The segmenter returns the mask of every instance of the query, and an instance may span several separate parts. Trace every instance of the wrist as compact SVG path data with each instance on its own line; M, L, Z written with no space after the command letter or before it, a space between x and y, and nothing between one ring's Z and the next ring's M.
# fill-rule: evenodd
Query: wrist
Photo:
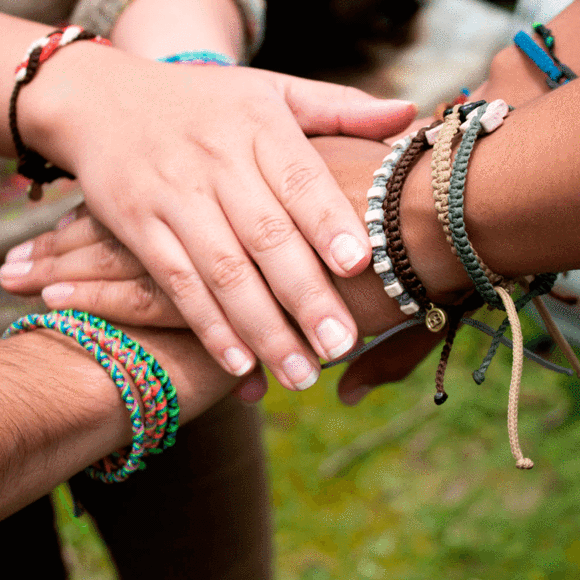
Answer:
M438 220L433 197L431 169L431 150L427 150L417 162L410 172L402 189L400 214L402 236L410 262L418 277L426 289L428 298L437 303L446 304L454 302L473 286L458 259L452 253L441 224Z
M166 3L161 3L156 0L140 0L128 6L120 16L111 33L111 40L115 46L129 53L152 60L179 52L195 50L210 50L229 56L238 62L244 60L245 52L243 22L238 9L233 0L205 0L201 2L191 2L187 0L176 0Z
M24 144L44 157L53 164L77 176L76 155L82 142L84 125L103 108L103 102L106 98L100 90L104 83L117 72L122 73L124 55L119 51L87 41L80 41L62 48L43 64L34 79L27 85L23 87L18 98L18 108L17 123Z

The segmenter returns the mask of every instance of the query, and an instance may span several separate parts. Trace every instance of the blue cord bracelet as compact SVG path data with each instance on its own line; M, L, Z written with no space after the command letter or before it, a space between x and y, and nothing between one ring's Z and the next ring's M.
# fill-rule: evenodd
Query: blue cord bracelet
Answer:
M546 81L549 87L553 89L569 82L570 80L558 66L554 62L549 54L539 47L527 33L519 31L514 38L515 43L547 77Z
M236 64L236 62L233 58L223 54L212 51L186 51L155 59L159 62L172 63L199 64L211 64L223 66L231 66Z

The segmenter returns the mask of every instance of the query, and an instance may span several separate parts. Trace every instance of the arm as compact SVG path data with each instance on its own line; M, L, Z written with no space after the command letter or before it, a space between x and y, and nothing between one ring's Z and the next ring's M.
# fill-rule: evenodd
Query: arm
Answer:
M153 63L125 52L80 41L53 55L19 98L18 124L25 144L78 177L90 209L138 257L212 355L229 372L240 375L252 368L258 354L287 388L299 388L318 374L318 356L329 356L329 347L322 338L319 325L328 318L343 326L354 342L357 326L325 274L313 247L337 274L351 277L365 267L370 253L364 230L319 156L305 138L303 131L318 133L346 132L372 137L385 136L382 121L390 120L391 131L401 130L414 114L413 106L389 104L356 91L240 67L188 67ZM0 26L11 30L6 39L14 53L7 51L0 61L0 78L10 79L9 65L19 61L30 40L46 33L47 28L2 15ZM118 40L138 52L139 43L132 40L148 12L161 5L136 2L119 25ZM175 29L160 17L157 34L170 38ZM6 128L0 125L6 154L13 152ZM283 312L288 311L300 324L302 335L289 324ZM292 360L301 360L306 376L295 376ZM0 104L8 102L10 80L0 94ZM197 13L190 10L183 26L187 29ZM231 50L238 50L234 33ZM261 320L252 325L257 312Z
M52 331L36 330L0 342L0 371L3 377L0 387L0 407L5 410L0 430L0 520L43 495L88 465L113 451L129 444L132 436L126 410L115 386L107 374L82 347L69 338ZM180 403L182 424L202 413L230 391L236 380L218 367L190 332L149 331L133 328L125 331L156 357L170 375L177 390Z
M474 245L485 261L498 273L513 276L580 267L580 254L576 251L579 220L577 185L580 181L578 151L574 144L580 128L580 120L574 110L580 89L580 83L575 81L512 112L501 129L479 140L474 150L466 191L466 214L467 228ZM108 244L109 234L101 230L82 234L79 241L66 230L46 235L32 248L33 268L26 276L8 276L2 271L2 284L9 291L37 291L48 281L70 280L71 264L84 264L74 271L84 280L99 278L121 281L120 285L100 286L101 304L96 303L90 282L76 282L74 294L66 299L48 301L51 307L74 307L91 310L106 317L140 317L139 322L168 320L163 309L159 309L156 288L128 281L132 293L138 288L141 296L139 309L127 308L127 299L119 300L126 271L133 280L143 274L143 269L121 246ZM430 182L430 154L425 154L411 173L402 194L402 228L411 261L434 300L448 301L450 296L464 291L471 286L459 263L448 248L434 210ZM312 141L328 165L361 219L366 211L366 191L372 182L372 175L389 149L384 144L346 138L328 137ZM364 273L353 279L334 278L335 285L352 312L363 335L376 334L403 319L395 302L384 295L379 278L368 268ZM99 273L99 256L112 255L105 270ZM174 311L169 319L182 325Z

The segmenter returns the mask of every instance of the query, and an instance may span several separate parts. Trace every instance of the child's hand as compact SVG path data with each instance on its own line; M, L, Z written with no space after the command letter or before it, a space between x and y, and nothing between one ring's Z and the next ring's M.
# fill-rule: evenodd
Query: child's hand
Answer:
M243 68L193 67L152 63L87 43L77 43L47 62L37 80L23 91L21 108L41 105L39 113L59 127L47 129L24 133L25 141L53 162L78 176L91 212L131 250L164 291L211 354L227 371L241 375L255 364L254 352L286 387L304 389L317 379L319 362L285 315L293 316L318 355L330 360L349 350L356 340L356 325L330 281L315 252L340 277L361 273L371 256L367 233L323 162L303 134L344 133L378 139L399 131L414 117L414 106L374 99L356 90Z

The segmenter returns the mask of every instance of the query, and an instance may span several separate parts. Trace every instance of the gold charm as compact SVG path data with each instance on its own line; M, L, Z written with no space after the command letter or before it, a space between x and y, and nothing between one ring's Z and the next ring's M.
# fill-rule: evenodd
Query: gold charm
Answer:
M428 329L433 332L438 332L442 330L445 326L447 322L447 316L446 312L442 309L437 307L431 303L429 308L426 313L425 322Z

